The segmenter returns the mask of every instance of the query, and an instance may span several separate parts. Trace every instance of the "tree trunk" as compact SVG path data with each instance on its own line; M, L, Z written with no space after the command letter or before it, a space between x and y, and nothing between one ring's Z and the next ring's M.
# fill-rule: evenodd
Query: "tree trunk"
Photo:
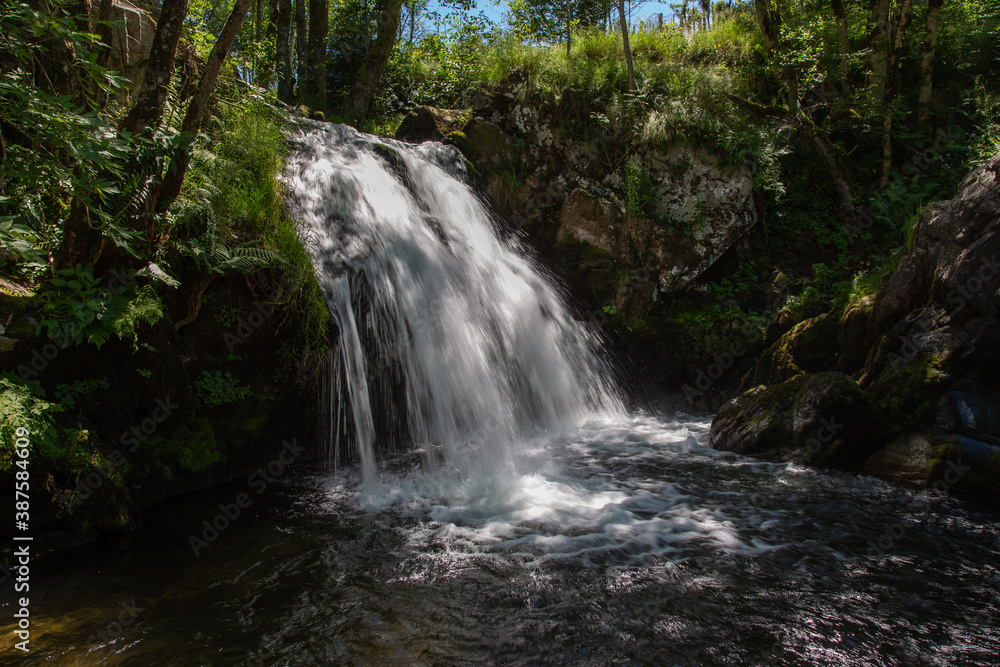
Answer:
M193 95L181 126L181 141L171 165L170 170L164 179L155 200L155 209L159 212L164 213L180 192L190 161L189 148L195 139L207 112L209 100L215 88L218 76L232 43L239 32L251 7L254 0L237 0L205 64L203 74Z
M940 25L941 11L943 0L928 0L928 12L925 24L925 32L922 46L921 75L921 86L918 105L919 113L919 122L925 125L929 122L931 101L933 90L934 60Z
M754 9L757 22L764 36L768 51L773 51L779 48L780 44L780 28L781 22L780 15L776 9L772 9L768 0L754 0Z
M880 104L885 100L890 44L890 34L889 17L891 0L870 0L870 16L871 26L869 34L869 47L871 51L872 71L871 81L875 92L875 99Z
M630 91L635 91L635 86L632 55L629 43L628 24L624 8L624 0L618 0L618 5L620 25L623 41L624 56L626 61L628 78L628 86Z
M91 21L91 11L92 7L91 0L77 0L72 7L72 11L77 15L76 26L77 30L88 33L93 33L93 29Z
M414 41L415 23L416 8L417 0L411 0L409 22L409 42L412 47Z
M99 22L96 28L99 38L103 45L99 53L98 60L98 64L102 66L106 66L110 56L111 50L111 44L113 33L113 28L108 22L110 21L113 4L113 0L101 0L98 17Z
M822 159L829 173L837 195L841 218L848 226L856 221L857 216L853 201L852 189L849 180L839 163L834 156L832 147L826 138L812 127L806 126L802 128Z
M357 74L348 99L348 110L356 121L363 118L367 113L379 79L389 59L395 41L401 14L402 0L383 0L377 36L367 57Z
M846 15L846 11L843 0L831 0L831 2L837 25L841 67L841 80L845 94L849 91L849 83L848 79L850 71L849 56L850 50L848 26Z
M309 0L309 9L308 60L310 87L312 106L326 113L327 100L326 89L326 59L328 24L329 20L327 0Z
M308 61L307 28L305 0L294 0L296 43L297 73L296 80L296 92L295 96L298 103L303 103L308 93L310 87L308 83Z
M277 74L277 95L281 101L287 103L291 102L294 81L291 66L290 29L291 31L291 0L276 0L275 9L272 19L275 31L275 55Z
M912 0L903 0L898 24L894 28L895 35L890 53L887 69L885 88L885 101L886 105L883 129L883 152L882 171L880 181L880 188L886 188L891 177L892 159L892 134L893 114L895 106L896 87L899 77L899 62L902 50L903 39L911 18L910 10Z
M134 133L146 128L154 129L160 122L165 106L170 82L174 66L174 59L187 11L188 0L164 0L154 35L143 81L134 104L119 126L123 130Z
M262 28L260 23L264 19L259 17L256 29L258 33L263 32L262 38L255 37L256 44L255 57L256 64L255 79L257 85L265 89L270 89L275 80L276 72L278 68L278 62L276 50L277 36L277 28L278 0L269 0L266 24ZM261 0L257 0L258 11L262 11ZM263 55L258 54L261 48L265 49Z

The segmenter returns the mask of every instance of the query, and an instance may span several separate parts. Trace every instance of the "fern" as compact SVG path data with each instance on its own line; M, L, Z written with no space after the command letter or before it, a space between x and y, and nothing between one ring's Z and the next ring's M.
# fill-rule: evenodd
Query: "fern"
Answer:
M133 349L138 349L138 340L137 325L144 323L152 326L164 316L163 306L151 284L139 289L134 298L129 301L123 312L110 321L110 328L120 339L132 341Z

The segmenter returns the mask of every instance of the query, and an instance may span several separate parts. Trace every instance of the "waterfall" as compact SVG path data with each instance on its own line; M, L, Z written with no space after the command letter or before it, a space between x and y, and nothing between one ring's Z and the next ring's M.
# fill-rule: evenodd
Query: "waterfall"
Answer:
M340 335L337 357L342 365L357 449L366 485L376 483L376 450L386 445L419 449L427 472L443 470L473 475L512 469L518 455L518 443L531 436L579 425L592 416L622 412L623 407L609 366L601 359L597 335L573 318L554 282L539 268L517 240L502 235L494 218L465 183L465 166L458 150L434 142L415 146L362 134L344 125L319 125L296 134L286 171L291 213L305 224L312 259ZM402 442L376 442L383 433ZM399 428L379 428L383 422Z

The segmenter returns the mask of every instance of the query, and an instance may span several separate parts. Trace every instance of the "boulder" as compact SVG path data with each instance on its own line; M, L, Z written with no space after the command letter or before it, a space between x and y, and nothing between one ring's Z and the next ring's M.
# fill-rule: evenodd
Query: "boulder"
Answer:
M828 313L800 322L778 338L765 352L743 379L740 386L744 389L760 385L778 384L803 372L817 372L831 367L836 359L838 351L838 323Z
M412 143L421 143L427 141L442 141L445 137L453 132L460 130L468 119L468 113L463 111L440 109L427 106L421 106L412 111L404 118L395 135L396 139Z
M574 242L585 244L593 251L614 255L618 253L620 245L620 226L617 211L611 202L593 195L580 188L576 188L570 194L562 208L559 218L560 224L557 234L557 242L562 243Z
M836 438L842 449L823 444L814 460L903 481L996 494L1000 493L1000 293L1000 159L999 154L964 179L954 199L926 206L920 213L911 244L875 296L855 299L835 318L833 313L798 323L774 342L742 384L755 387L722 407L712 425L712 441L715 447L767 458L795 458L801 454L803 430L797 426L803 404L812 403L826 419L840 421L856 407L860 412ZM832 369L854 373L860 381L847 392L848 378L813 386L814 378L832 375L818 371ZM787 315L769 327L768 342L788 325ZM838 383L847 402L826 398Z
M800 374L779 384L755 387L723 405L713 421L709 435L713 448L770 460L790 460L802 463L841 467L854 467L864 461L873 451L866 397L851 378L839 372L824 372L813 374Z
M112 70L119 71L130 83L130 88L134 90L139 86L151 49L156 26L153 18L148 9L127 0L114 0L111 11L112 30L107 67ZM100 3L94 3L93 10L96 16Z
M748 168L725 166L717 155L681 144L673 144L666 152L654 151L643 156L643 166L649 175L650 212L658 225L666 224L677 230L683 230L683 234L655 235L649 253L656 259L661 291L668 294L680 291L706 270L757 222L757 212L753 202L754 179Z

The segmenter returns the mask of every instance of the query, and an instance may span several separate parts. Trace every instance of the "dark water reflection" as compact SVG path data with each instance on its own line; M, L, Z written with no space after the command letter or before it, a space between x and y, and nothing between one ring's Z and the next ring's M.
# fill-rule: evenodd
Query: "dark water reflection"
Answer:
M148 514L145 528L41 560L32 571L33 651L25 660L4 646L6 664L221 665L465 665L996 665L1000 660L1000 533L995 517L969 499L932 498L875 480L754 462L701 449L706 423L689 420L641 418L628 425L584 431L547 441L525 455L538 463L520 490L464 488L435 497L414 474L390 479L380 501L358 499L353 477L331 478L302 468L267 489L213 542L194 556L188 535L249 487L243 483L171 501ZM4 594L3 632L12 637L10 585Z

